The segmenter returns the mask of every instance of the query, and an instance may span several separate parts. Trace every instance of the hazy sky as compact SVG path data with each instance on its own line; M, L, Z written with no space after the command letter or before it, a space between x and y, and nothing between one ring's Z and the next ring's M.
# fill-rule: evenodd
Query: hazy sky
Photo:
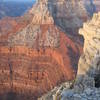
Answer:
M33 2L37 0L0 0L3 1L12 1L23 2Z

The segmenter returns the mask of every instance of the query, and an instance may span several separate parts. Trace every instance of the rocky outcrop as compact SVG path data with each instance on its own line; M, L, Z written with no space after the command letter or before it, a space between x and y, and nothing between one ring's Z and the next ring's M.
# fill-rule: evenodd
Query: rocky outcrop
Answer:
M62 82L69 81L74 79L76 74L76 68L79 56L82 50L81 51L81 46L78 44L68 36L55 24L55 20L52 15L49 9L48 8L48 2L43 0L44 1L40 0L42 1L37 2L30 11L19 20L9 22L8 24L9 28L13 23L14 25L15 26L11 32L11 30L7 33L5 33L6 31L2 34L1 32L0 37L0 91L1 89L0 94L2 94L2 96L6 95L4 99L2 100L8 99L9 95L14 95L16 98L16 100L21 100L24 98L21 98L25 95L24 100L27 100L27 98L31 98L28 100L36 100L37 98L38 97L52 89L57 85L61 84ZM25 21L25 24L20 23L23 22L24 19ZM19 25L21 26L17 28L18 24ZM27 20L26 18L30 19L31 20ZM15 30L15 27L16 27L17 30ZM3 26L2 29L4 29Z
M81 78L80 82L79 80L77 80L78 84L76 86L76 83L73 89L73 83L68 83L68 82L61 85L62 86L56 87L51 91L47 94L46 94L40 98L37 99L40 100L99 100L100 94L100 88L96 88L94 87L95 83L93 78L88 77L84 76L86 77L81 77Z
M49 10L49 14L53 17L54 20L54 24L58 26L62 30L74 40L78 42L78 43L81 42L82 42L82 40L78 34L78 30L81 26L82 28L82 23L88 19L89 17L89 16L86 9L85 8L84 1L80 0L74 0L76 1L72 0L47 0L41 1L43 0L38 0L37 4L30 12L31 14L35 14L32 12L35 12L42 13L38 11L40 10L37 10L37 7L38 3L44 3L46 2L47 9ZM41 10L44 10L46 12L45 8L43 9ZM40 7L39 9L41 9Z
M13 34L19 31L25 27L29 24L32 18L32 15L29 15L25 14L24 16L12 18L10 17L6 17L1 20L0 21L0 46L2 44L3 45L7 44L7 42L8 36Z
M71 37L74 36L73 40L75 37L75 36L78 37L78 29L82 26L83 22L87 20L89 17L85 7L84 2L83 0L58 0L51 2L53 0L47 0L51 3L47 4L49 5L49 10L52 11L51 13L55 20L54 20L56 25L58 26L66 32L69 33L69 34Z
M80 100L84 99L89 100L87 99L94 100L98 100L100 96L100 29L99 31L100 23L100 11L98 14L94 14L93 19L89 21L85 23L84 22L83 29L80 29L79 33L84 36L84 49L83 54L80 59L79 62L77 77L75 81L73 89L68 90L68 89L62 91L60 97L61 95L62 100L67 100L65 99L72 100Z
M83 25L81 24L89 18L86 8L85 10L85 8L84 1L80 0L72 1L74 0L54 0L56 1L51 0L47 0L41 1L43 0L37 0L37 1L33 8L29 11L27 15L31 15L34 16L34 24L36 21L38 25L39 21L40 23L44 23L44 20L46 21L46 20L50 21L52 19L48 18L45 18L47 16L44 16L47 14L48 17L49 15L53 17L54 21L54 24L59 27L60 27L61 31L62 30L67 33L70 37L71 38L79 43L81 43L81 45L83 41L82 40L78 34L78 29ZM41 17L43 17L44 17L44 19L43 18L41 20ZM33 15L35 14L33 13L39 13L37 14ZM41 12L45 12L42 14L41 13ZM45 5L42 4L45 3ZM40 15L43 15L41 16L40 18ZM37 6L40 5L42 6Z
M100 34L99 36L100 32L100 28L99 30L100 22L100 13L97 14L94 14L94 15L91 21L89 21L83 25L83 29L80 29L79 33L83 35L85 40L84 41L84 53L81 57L79 62L78 71L78 75L82 74L86 74L91 71L88 71L92 69L96 69L95 67L97 66L93 66L93 63L95 59L96 59L100 52ZM98 61L97 64L98 65L100 61Z
M96 14L94 14L93 19L87 22L83 25L83 29L80 29L79 33L83 35L85 40L84 41L84 49L83 54L80 59L79 63L77 76L75 80L70 83L66 82L68 83L63 84L59 87L56 88L47 94L38 99L41 100L99 100L100 96L100 33L99 29L100 25L100 13Z

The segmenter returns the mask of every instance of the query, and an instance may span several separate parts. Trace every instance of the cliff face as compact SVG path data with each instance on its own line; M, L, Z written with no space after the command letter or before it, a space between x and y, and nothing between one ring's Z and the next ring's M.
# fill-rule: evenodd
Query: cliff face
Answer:
M7 40L9 35L17 32L18 31L19 31L23 28L27 26L30 22L32 18L32 15L25 14L24 16L12 18L10 17L6 17L1 20L0 21L0 45L4 45L7 44Z
M98 100L100 97L100 11L98 14L94 14L93 18L84 24L82 29L80 29L79 33L84 36L84 49L83 54L80 59L79 63L77 76L74 82L69 83L67 82L59 87L54 88L54 89L47 94L46 94L37 100Z
M52 3L52 7L53 11L51 12L55 20L55 23L59 26L64 30L68 32L68 30L72 30L72 33L75 34L76 30L75 32L76 28L77 28L81 27L83 22L88 18L88 15L84 5L84 1L80 0L59 0L56 5ZM50 7L49 9L51 9Z
M91 21L89 21L83 25L83 29L80 29L79 33L83 35L85 40L84 43L84 53L81 57L79 63L78 75L83 74L87 74L89 70L93 69L92 68L92 66L94 70L95 68L93 67L96 67L97 66L93 66L93 63L93 62L100 53L100 34L99 36L100 30L99 28L100 24L100 13L96 14L95 13ZM98 61L97 63L98 65L100 61Z
M23 95L26 95L25 96L24 100L27 100L27 94L29 98L30 96L30 100L32 99L36 100L37 97L48 91L54 87L55 86L65 81L71 80L75 78L75 70L81 50L81 46L74 41L72 40L63 32L61 30L54 22L55 20L52 16L50 11L48 8L48 2L43 0L42 2L42 0L38 2L33 7L28 13L28 15L23 16L20 21L16 19L16 22L13 21L9 22L8 26L14 24L15 26L13 30L6 33L5 32L0 34L0 86L0 91L2 95L6 95L4 99L4 100L8 98L10 96L9 95L8 91L16 93L12 95L15 95L17 92L16 99L21 100L23 99ZM17 28L17 30L14 29L16 25L20 25L21 26ZM26 20L24 24L22 24L23 20ZM31 18L31 20L27 20L26 18ZM3 28L1 27L1 29L5 29ZM8 93L7 95L4 93Z
M54 24L56 25L65 32L74 40L80 42L80 38L78 34L78 29L83 25L81 24L89 18L89 16L86 9L85 8L84 1L80 0L47 0L41 1L43 0L38 0L37 4L43 2L41 3L46 3L46 5L49 11L49 14L52 16L54 20ZM33 12L37 9L37 5L36 7L34 7L33 11L30 12L34 14ZM42 12L37 11L40 13Z
M55 24L65 31L65 32L69 33L69 34L71 37L74 36L78 37L78 29L82 26L83 22L87 20L89 18L88 15L88 14L85 7L84 2L85 1L79 0L57 0L52 2L52 0L48 0L49 4L48 5L48 9L49 9L51 14L55 20L54 19Z
M46 22L46 20L45 16L43 20L43 17L41 20L40 16L40 14L42 18L46 13L47 15L46 11L49 12L47 16L49 16L49 15L53 17L54 21L54 24L60 28L62 30L68 34L71 38L79 43L83 41L81 39L80 41L80 36L78 34L78 29L83 25L81 24L89 18L89 16L84 4L84 1L80 0L74 0L76 1L70 0L54 0L56 1L51 0L47 0L41 1L43 0L37 0L37 1L33 8L29 11L28 15L31 15L34 16L34 18L35 19L34 22L35 24L35 20L38 24L40 20L40 24L41 23L45 20ZM35 17L33 13L38 13L37 15L35 14ZM41 10L44 13L42 14L41 15ZM49 20L51 19L46 18ZM40 5L42 6L37 6ZM36 20L38 20L37 22Z

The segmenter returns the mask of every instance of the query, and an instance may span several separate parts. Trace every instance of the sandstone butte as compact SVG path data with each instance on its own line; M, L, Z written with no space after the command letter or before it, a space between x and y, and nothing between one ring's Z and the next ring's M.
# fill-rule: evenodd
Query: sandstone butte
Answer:
M12 18L7 18L0 21L0 95L1 99L6 100L10 94L15 95L16 93L16 100L28 100L36 100L36 98L47 92L63 82L72 80L75 78L79 56L82 51L81 45L72 39L69 35L65 34L63 30L59 26L55 24L55 19L51 13L50 9L47 7L51 5L51 1L49 3L48 0L39 0L32 8L28 13L21 17L10 19ZM52 2L53 4L58 3L57 0L56 2ZM63 4L63 0L61 0L62 2Z

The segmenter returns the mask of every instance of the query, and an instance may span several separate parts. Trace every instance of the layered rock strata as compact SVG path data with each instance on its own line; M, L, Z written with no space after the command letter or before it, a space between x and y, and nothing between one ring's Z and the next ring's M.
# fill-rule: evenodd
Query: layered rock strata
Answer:
M54 19L50 13L50 10L48 9L48 5L47 1L42 0L38 2L33 7L28 13L31 16L31 21L29 21L25 24L20 24L21 26L17 31L13 29L14 30L7 33L0 34L0 94L6 98L2 98L4 100L8 99L9 95L9 91L10 91L10 95L14 95L16 96L15 100L22 100L24 95L25 96L24 100L27 100L27 98L31 98L28 100L35 100L44 93L48 92L51 89L55 86L65 81L72 80L75 78L75 70L81 50L81 46L74 41L72 40L63 32L61 30L58 26L55 25L54 20ZM22 19L26 17L27 16L25 14ZM11 25L14 22L12 21Z
M34 8L29 12L33 14L35 13L33 12L37 12L42 13L38 11L40 10L37 11L37 9L36 11L38 3L42 4L41 3L41 2L40 1L43 3L46 3L47 7L49 11L49 14L53 17L55 25L57 25L59 27L65 32L74 40L78 42L82 41L81 40L79 35L78 34L78 30L81 26L82 27L83 22L87 20L89 17L89 16L84 4L84 1L80 0L43 0L45 1L40 0L38 0L36 7L35 5Z
M100 13L96 14L94 14L93 19L87 22L83 25L83 29L80 29L79 33L83 35L85 40L84 43L84 49L83 54L80 59L78 69L77 78L71 83L66 82L68 83L63 84L59 87L53 88L55 89L38 99L41 100L99 100L100 96L100 28L99 30L100 24Z

